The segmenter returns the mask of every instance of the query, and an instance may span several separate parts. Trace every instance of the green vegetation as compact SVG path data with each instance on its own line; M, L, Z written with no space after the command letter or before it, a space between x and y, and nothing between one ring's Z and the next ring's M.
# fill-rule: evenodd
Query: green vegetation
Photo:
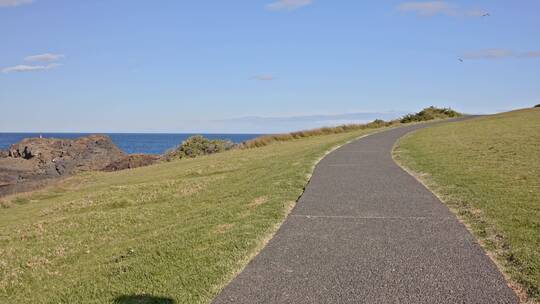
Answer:
M400 123L396 120L387 122L383 120L377 119L372 122L364 124L351 124L332 127L326 127L314 129L281 134L264 135L243 143L238 147L245 149L262 147L272 143L288 141L310 137L315 136L338 134L349 132L366 130L392 126Z
M69 178L51 188L31 194L22 194L0 202L0 302L21 303L136 303L152 301L187 303L207 303L241 269L275 231L302 192L315 163L327 151L354 138L400 124L399 120L388 122L377 120L367 124L351 125L265 136L234 147L229 142L208 140L200 136L190 138L167 156L170 161L147 167L109 173L91 172Z
M188 158L135 169L109 173L93 172L69 178L53 188L29 195L21 195L4 203L5 208L0 208L0 303L126 303L140 299L173 299L178 303L207 303L248 261L275 231L302 192L315 161L331 148L362 135L377 130L369 129L326 136L319 136L279 143L256 149L235 149L222 153L196 158Z
M439 108L433 106L426 108L419 112L414 114L409 114L403 117L400 122L403 123L418 122L427 121L435 119L441 119L458 117L462 116L462 114L453 110L449 108Z
M193 158L199 156L223 152L232 149L235 144L228 140L210 140L200 135L190 137L186 140L178 147L166 152L166 158L170 160L173 159L186 158Z
M470 227L484 246L498 261L507 274L532 298L540 301L540 108L505 113L451 124L445 124L421 130L402 139L395 153L398 160L408 168L413 171L451 207Z
M294 132L283 134L278 134L262 136L246 142L239 146L241 148L253 148L262 147L272 143L287 141L314 136L345 133L360 130L376 129L377 128L395 126L401 123L423 122L436 119L444 119L462 116L463 115L449 108L439 108L432 106L414 114L409 114L400 119L389 121L378 119L366 124L351 124L332 127L325 127L316 129Z
M166 152L164 158L168 160L186 158L193 158L199 156L223 152L235 148L246 149L263 147L272 143L289 141L299 139L315 136L338 134L356 131L374 129L398 125L402 123L423 122L431 120L452 118L461 116L463 115L449 108L439 108L432 106L414 114L409 114L400 119L389 121L377 119L369 123L361 124L349 124L332 127L325 127L288 133L264 135L237 145L227 140L210 140L200 135L193 136L189 138L177 147Z

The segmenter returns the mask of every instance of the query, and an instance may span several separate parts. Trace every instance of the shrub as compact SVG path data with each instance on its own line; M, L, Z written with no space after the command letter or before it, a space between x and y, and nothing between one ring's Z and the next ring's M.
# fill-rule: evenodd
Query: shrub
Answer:
M533 107L537 108L540 108L540 104L538 104Z
M453 110L449 108L439 108L433 106L426 108L419 112L418 113L405 115L400 121L402 123L419 122L423 121L427 121L435 119L440 119L457 117L462 116L462 114Z
M210 140L200 135L195 135L197 136L192 136L182 142L182 144L175 148L166 152L165 158L169 160L189 157L190 158L196 157L202 155L217 153L232 149L236 145L228 140Z

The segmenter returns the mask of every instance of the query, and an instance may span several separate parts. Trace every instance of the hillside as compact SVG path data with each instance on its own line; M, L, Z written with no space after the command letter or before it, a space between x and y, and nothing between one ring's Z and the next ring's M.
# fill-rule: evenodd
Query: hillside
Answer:
M540 217L540 108L535 108L499 114L456 123L439 125L416 132L402 139L395 152L396 158L406 167L412 171L470 226L474 233L511 278L516 282L534 299L540 300Z
M111 173L89 172L70 178L54 188L28 195L21 195L4 202L0 214L0 302L63 303L109 302L134 295L147 294L169 298L179 303L204 303L210 301L224 284L247 263L249 259L281 223L289 209L302 192L314 164L326 151L349 140L376 130L369 129L282 142L255 149L239 149L200 158L179 160L147 167Z

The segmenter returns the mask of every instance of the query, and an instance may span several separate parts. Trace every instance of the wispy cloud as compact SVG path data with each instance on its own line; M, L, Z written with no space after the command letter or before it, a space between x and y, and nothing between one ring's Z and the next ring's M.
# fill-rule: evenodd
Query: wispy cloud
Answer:
M483 49L485 50L480 50L476 51L468 52L463 55L463 58L471 60L472 59L498 59L507 58L515 56L514 52L512 50L504 49Z
M15 73L33 72L51 70L61 66L61 64L55 63L50 63L52 64L44 65L18 65L10 67L7 67L3 69L2 70L3 73L12 73L17 72Z
M510 58L540 58L540 51L531 51L519 53L509 49L493 48L491 49L487 49L468 52L463 54L462 58L469 60L490 60Z
M25 4L29 4L33 2L33 0L0 0L0 7L14 7L19 6Z
M445 1L424 1L422 2L407 2L400 4L397 8L399 11L409 13L415 13L420 16L425 17L429 17L441 14L454 17L481 17L486 15L487 11L483 9L462 9L449 3Z
M289 10L289 11L293 10L313 4L313 0L279 0L272 3L270 3L266 5L266 9L274 11L283 10Z
M33 55L25 57L24 60L30 62L52 62L46 65L44 64L40 65L36 64L34 65L24 64L8 67L1 69L2 73L15 73L34 72L51 70L56 68L62 66L62 64L54 62L61 59L66 57L62 54L44 53L46 54Z
M403 116L405 112L360 112L356 113L334 114L308 115L289 116L277 117L269 117L253 116L225 119L208 121L204 122L204 127L215 126L218 133L224 131L236 133L247 130L257 133L272 133L287 132L314 128L326 126L333 126L354 123L366 123L378 119L391 120Z
M398 6L398 10L405 12L413 12L418 14L422 16L432 16L440 13L444 13L450 11L450 7L448 3L441 1L434 1L430 2L409 2L403 3Z
M527 52L520 55L520 57L527 58L540 58L540 51L529 51L531 52Z
M44 54L43 54L28 56L25 59L25 61L36 62L50 62L59 60L65 57L63 54L58 54L46 53Z
M276 79L276 77L272 75L266 74L262 75L256 75L252 77L253 80L264 81L271 81Z
M277 117L272 117L250 116L220 120L218 121L251 122L249 123L269 122L274 123L295 121L293 122L311 122L322 123L339 121L341 123L342 121L353 122L359 122L370 121L376 119L386 119L390 117L392 118L406 114L401 112L358 112L356 113L332 114L308 115L289 116Z
M455 16L474 17L483 17L488 16L490 15L488 11L484 9L470 9L460 12L462 13L455 14Z

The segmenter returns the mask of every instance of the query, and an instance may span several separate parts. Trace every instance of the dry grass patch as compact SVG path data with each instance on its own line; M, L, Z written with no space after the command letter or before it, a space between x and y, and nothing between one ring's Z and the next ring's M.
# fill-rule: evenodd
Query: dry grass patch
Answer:
M234 224L229 223L225 224L221 224L216 227L216 232L220 234L221 234L225 233L231 229L236 225Z
M268 202L268 198L265 196L261 196L263 197L258 197L254 200L253 201L249 206L252 207L256 207L260 205L264 204Z

